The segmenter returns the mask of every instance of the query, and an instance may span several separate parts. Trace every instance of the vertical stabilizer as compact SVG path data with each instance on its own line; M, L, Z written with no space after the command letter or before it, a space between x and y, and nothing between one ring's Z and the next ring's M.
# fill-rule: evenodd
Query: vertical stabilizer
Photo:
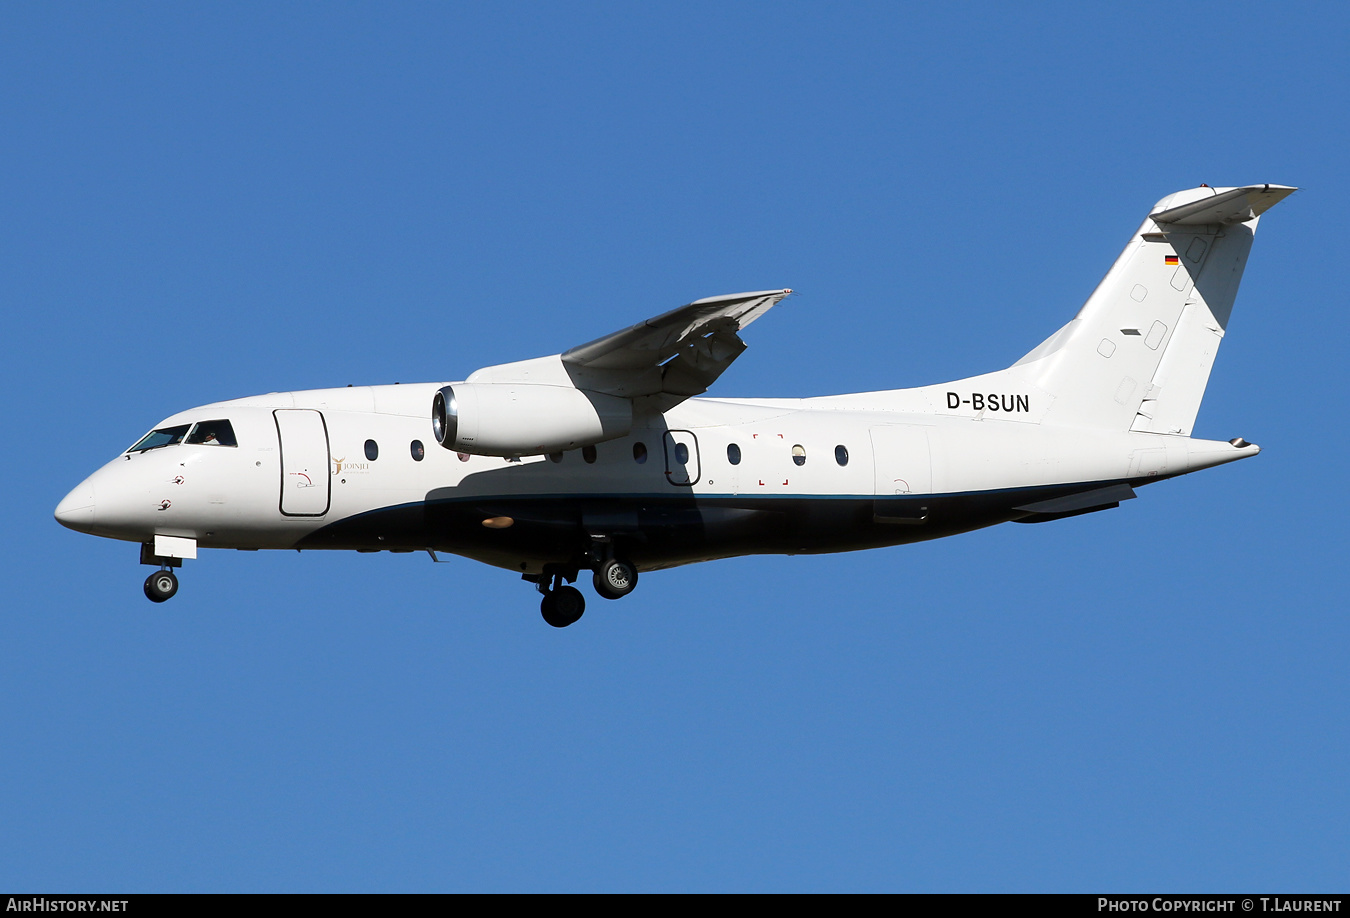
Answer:
M1025 379L1055 397L1042 423L1190 435L1220 341L1223 337L1260 215L1296 189L1287 186L1257 185L1232 188L1201 187L1173 194L1158 203L1075 318L1015 365Z

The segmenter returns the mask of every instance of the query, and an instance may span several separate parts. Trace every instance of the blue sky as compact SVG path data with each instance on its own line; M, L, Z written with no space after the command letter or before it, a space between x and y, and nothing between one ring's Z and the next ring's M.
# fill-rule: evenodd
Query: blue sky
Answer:
M1350 857L1346 567L1344 233L1350 16L1342 5L684 4L26 5L0 12L0 273L5 322L0 365L8 424L0 694L0 888L62 890L1342 890ZM1264 217L1196 435L1261 443L1260 458L1154 486L1120 509L1043 526L1005 526L925 545L838 556L744 558L647 575L636 594L558 632L541 623L535 593L503 570L418 556L210 552L185 567L180 595L162 607L144 600L135 547L65 531L50 516L64 493L172 411L276 389L455 379L488 364L556 352L704 295L788 286L801 291L746 333L750 348L713 390L722 395L810 395L941 382L1008 365L1073 315L1156 199L1199 184L1286 183L1305 188Z

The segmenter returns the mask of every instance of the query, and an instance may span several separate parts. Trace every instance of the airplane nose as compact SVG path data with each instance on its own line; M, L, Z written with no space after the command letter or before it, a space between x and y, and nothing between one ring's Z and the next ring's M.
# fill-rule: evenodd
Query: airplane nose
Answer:
M92 479L86 479L63 499L56 508L54 516L57 521L68 528L82 532L89 532L93 525L95 496Z

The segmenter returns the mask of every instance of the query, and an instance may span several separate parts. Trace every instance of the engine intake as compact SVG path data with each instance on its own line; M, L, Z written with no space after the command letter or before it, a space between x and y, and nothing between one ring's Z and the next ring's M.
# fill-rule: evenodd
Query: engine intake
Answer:
M432 422L435 439L445 449L478 455L512 457L543 454L576 448L628 435L632 425L632 403L627 399L560 386L533 384L459 383L442 387L433 398Z

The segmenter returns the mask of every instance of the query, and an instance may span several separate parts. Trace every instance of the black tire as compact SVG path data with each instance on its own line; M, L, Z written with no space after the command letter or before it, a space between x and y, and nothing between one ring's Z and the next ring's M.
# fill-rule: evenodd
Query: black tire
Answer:
M176 577L170 570L161 570L153 573L147 578L144 584L145 596L153 602L160 603L165 602L176 594L179 585Z
M570 586L562 586L545 596L541 604L541 613L545 621L554 628L567 627L581 618L585 608L585 599L579 590Z
M612 559L601 564L594 573L593 582L595 590L601 597L612 600L620 599L633 591L637 585L638 573L635 567L630 563L616 559Z
M558 628L566 627L568 623L560 618L557 611L555 599L553 593L549 593L544 595L540 605L541 614L546 623L553 627Z
M572 587L564 586L546 595L541 602L541 614L547 624L556 628L564 628L576 622L584 612L585 602L581 592Z

